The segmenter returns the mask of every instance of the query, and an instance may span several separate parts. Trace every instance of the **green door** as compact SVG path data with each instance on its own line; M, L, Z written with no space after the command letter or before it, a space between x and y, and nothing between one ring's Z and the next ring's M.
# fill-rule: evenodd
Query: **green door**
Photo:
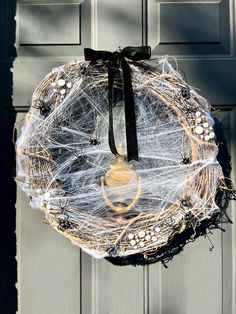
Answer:
M235 76L236 72L234 0L192 0L186 1L128 0L84 0L18 0L16 19L16 46L18 55L13 66L13 100L18 122L23 118L28 108L29 100L36 85L52 68L75 59L83 58L83 47L106 50L115 50L120 46L149 44L152 48L153 56L168 55L176 57L180 66L185 72L189 83L201 90L201 94L223 110L219 116L229 130L226 134L233 159L233 173L235 180L236 150L236 99ZM22 191L17 190L17 245L19 314L189 314L236 314L235 295L235 267L236 263L235 250L235 226L226 226L227 231L224 235L217 230L211 238L215 247L213 251L209 253L209 242L203 238L186 246L184 252L174 258L167 269L159 264L143 267L116 267L103 260L96 260L84 253L43 222L43 213L29 207L29 200ZM232 206L229 212L234 221L235 212Z

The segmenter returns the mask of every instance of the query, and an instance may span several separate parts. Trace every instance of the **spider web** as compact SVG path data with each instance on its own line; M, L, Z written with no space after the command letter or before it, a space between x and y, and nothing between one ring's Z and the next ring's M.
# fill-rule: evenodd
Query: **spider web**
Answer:
M34 93L28 121L23 127L21 135L17 142L17 158L19 183L31 198L31 205L43 209L48 220L54 228L65 234L75 243L94 256L99 257L108 256L110 248L120 239L119 244L113 252L113 256L126 256L143 252L148 249L168 244L175 232L187 218L187 214L192 213L196 226L220 211L214 200L219 187L222 170L216 158L218 149L213 139L205 141L195 134L197 113L201 113L203 121L208 124L209 132L213 129L214 122L210 115L209 103L186 83L177 70L164 58L150 64L130 64L133 72L132 82L134 91L139 160L127 163L141 179L141 195L133 208L127 213L120 215L113 211L104 199L101 189L101 179L118 159L111 153L108 142L109 116L108 109L107 72L106 63L99 61L97 65L89 66L87 62L79 61L54 69L42 82ZM118 71L114 91L113 120L116 145L122 144L126 159L126 137L122 74ZM105 186L105 193L112 204L130 204L136 195L138 182L136 181L124 186L112 187ZM151 236L156 240L147 240L142 247L136 235L136 246L131 246L127 236L150 228L157 225L160 231ZM188 87L191 97L187 100L180 95L182 86ZM41 108L46 104L50 104L48 112ZM186 199L190 199L186 206L181 205ZM80 74L83 68L87 69L85 75ZM60 86L62 79L66 84Z

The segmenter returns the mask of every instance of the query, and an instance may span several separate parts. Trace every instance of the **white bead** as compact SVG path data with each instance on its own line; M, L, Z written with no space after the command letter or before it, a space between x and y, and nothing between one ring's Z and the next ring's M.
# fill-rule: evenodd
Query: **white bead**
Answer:
M215 133L214 132L210 132L209 137L211 139L213 139L215 137Z
M202 139L205 137L202 135L199 137Z
M156 232L160 232L160 228L158 227L156 227L155 230Z
M155 229L154 228L154 226L151 226L151 230Z
M72 86L72 83L70 82L69 82L65 85L69 88L73 87Z
M141 238L145 237L145 230L144 232L143 230L138 233L139 238Z
M131 240L130 243L131 246L133 246L137 243L136 242L135 240Z
M197 111L195 115L197 116L195 117L200 117L201 116L201 112L199 111Z
M195 129L195 133L199 135L203 133L204 130L202 126L197 126Z
M140 247L144 247L144 242L142 240L139 244Z
M151 236L150 235L146 235L145 240L149 241L151 238Z
M210 138L207 134L204 139L207 141L209 141Z
M63 88L60 92L62 95L66 93L66 90L64 89Z
M58 86L62 86L61 87L65 85L65 80L63 79L59 79L58 82Z
M51 84L52 87L55 87L56 85L55 81L54 83L53 81Z
M46 192L44 195L45 199L49 199L51 195L50 192Z
M128 236L128 239L132 240L134 237L134 236L131 232Z
M155 233L153 232L151 232L152 237Z
M201 123L201 121L202 121L200 117L198 118L196 118L196 123Z
M152 239L153 242L157 241L157 237L155 236L153 236Z
M205 122L204 124L203 122L203 127L205 128L209 127L209 123Z

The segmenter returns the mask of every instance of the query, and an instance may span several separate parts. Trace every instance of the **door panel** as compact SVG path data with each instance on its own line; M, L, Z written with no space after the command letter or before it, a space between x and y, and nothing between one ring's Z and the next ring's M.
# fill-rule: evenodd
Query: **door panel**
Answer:
M114 50L120 46L148 44L152 46L153 56L165 54L177 56L179 67L185 71L189 83L201 89L200 93L210 100L212 104L218 105L223 109L219 117L228 129L226 134L231 152L235 180L236 132L236 91L233 78L236 72L236 64L233 33L235 17L232 10L234 2L229 0L217 1L169 1L143 0L121 1L87 0L83 1L49 0L18 0L17 20L17 46L18 56L14 64L14 106L20 121L29 107L29 101L36 85L51 69L76 58L83 58L83 47ZM168 314L196 314L200 313L219 314L236 314L234 295L235 291L235 226L226 225L227 233L215 232L210 236L215 248L209 253L210 242L206 239L202 238L186 246L184 250L169 263L169 269L165 269L160 263L143 267L116 267L103 260L96 260L84 253L43 222L43 213L28 206L29 201L22 191L17 190L17 242L19 313L72 314L129 314L133 313ZM230 215L234 220L234 203L229 210Z
M220 1L202 1L197 0L193 1L168 1L150 0L148 3L148 17L150 17L148 24L148 40L153 48L153 52L157 54L169 54L194 56L198 57L199 54L206 55L217 55L222 54L226 55L230 54L230 42L231 38L230 33L230 1L226 0Z
M17 10L17 38L18 56L40 57L44 56L57 58L60 56L77 56L82 54L83 48L89 46L91 41L91 16L90 1L86 1L82 4L78 1L70 1L68 4L67 1L49 1L45 0L37 1L33 1L19 0Z
M81 260L82 270L81 285L82 289L81 294L81 313L87 314L92 313L105 313L103 314L118 313L126 314L135 313L139 314L143 313L144 303L145 301L143 297L144 293L143 276L143 268L139 267L136 268L132 266L124 267L118 267L111 264L104 260L96 260L83 253Z
M18 189L17 214L17 239L18 246L17 251L18 273L18 283L19 303L18 305L19 313L32 313L36 314L47 313L56 313L60 314L71 313L79 313L80 305L80 254L79 250L69 244L67 240L61 237L58 239L57 235L46 225L42 222L43 218L42 213L33 209L28 206L29 200ZM24 209L24 214L18 211Z
M155 293L159 293L160 303L158 312L156 306L150 302L151 313L168 313L178 314L189 313L193 314L206 313L211 313L220 314L222 307L222 287L220 283L222 277L221 244L221 235L219 231L210 238L216 246L212 252L209 252L209 243L205 238L197 240L197 241L186 246L183 252L178 255L174 260L175 261L169 263L169 269L160 268L159 272L158 281L153 282L152 272L156 272L155 265L151 265L149 272L151 280L150 287L150 293L153 299L155 298ZM158 282L159 284L159 289L154 289Z

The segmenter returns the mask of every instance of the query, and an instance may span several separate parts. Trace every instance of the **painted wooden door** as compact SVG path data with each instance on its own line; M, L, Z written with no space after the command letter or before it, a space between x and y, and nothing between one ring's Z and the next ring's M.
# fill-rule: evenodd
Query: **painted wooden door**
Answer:
M28 102L37 83L52 68L76 58L83 58L83 47L102 49L115 50L120 46L149 44L152 48L153 57L166 54L176 57L180 66L185 72L190 83L200 89L202 94L221 109L220 118L229 129L226 134L233 159L233 173L235 180L236 150L236 92L234 76L236 71L235 36L235 0L178 0L174 1L164 0L84 0L18 0L16 17L17 29L16 44L18 56L15 61L13 70L14 86L13 99L18 121L22 119L28 108ZM143 267L116 267L103 260L98 261L83 253L44 223L42 212L30 209L28 198L18 189L17 194L17 245L19 314L142 314L198 314L202 313L217 314L236 314L235 297L235 234L235 226L226 226L227 233L215 232L212 238L215 248L210 253L207 239L200 239L186 247L184 252L174 258L167 269L159 264ZM228 210L235 221L234 207Z

